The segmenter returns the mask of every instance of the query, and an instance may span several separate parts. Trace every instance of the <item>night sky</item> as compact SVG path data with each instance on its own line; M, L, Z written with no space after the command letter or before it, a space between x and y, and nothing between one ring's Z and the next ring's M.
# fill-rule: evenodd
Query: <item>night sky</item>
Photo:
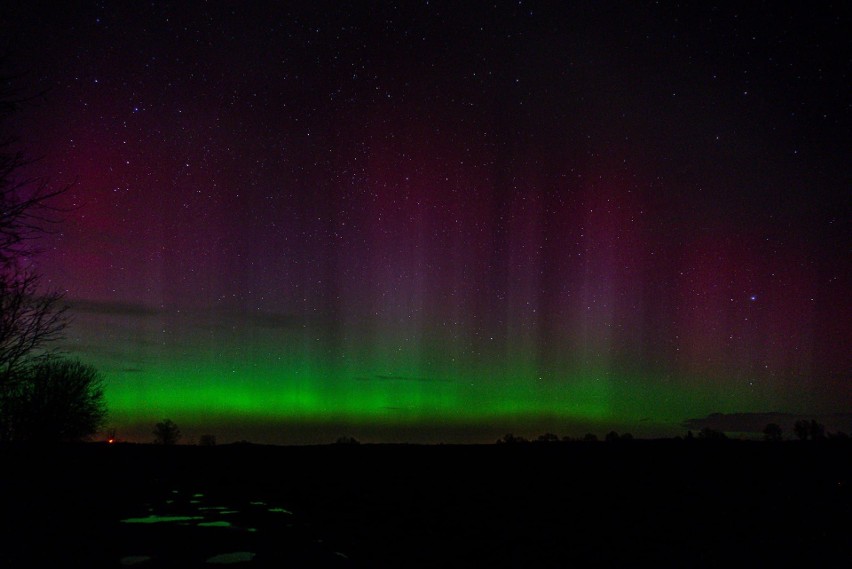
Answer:
M37 265L51 285L65 292L75 318L63 346L105 374L111 426L123 440L150 440L153 423L170 416L192 443L200 434L270 443L328 442L346 434L368 441L491 441L508 431L531 437L546 431L575 436L614 429L642 436L685 434L684 421L716 413L784 413L823 417L852 410L850 287L850 17L844 3L788 3L422 2L399 3L325 2L283 3L26 3L2 8L0 30L12 49L7 60L29 92L45 92L14 119L28 154L42 158L30 172L73 186L60 203L72 209L57 234L46 236Z

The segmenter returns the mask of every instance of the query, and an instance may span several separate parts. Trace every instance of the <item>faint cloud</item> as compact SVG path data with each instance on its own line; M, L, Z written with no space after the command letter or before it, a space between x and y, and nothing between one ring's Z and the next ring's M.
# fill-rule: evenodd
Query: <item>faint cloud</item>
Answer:
M180 311L180 316L192 320L196 326L208 329L230 329L236 326L254 326L260 328L279 330L290 330L304 327L305 320L303 316L288 313L270 312L259 310L237 310L225 307L213 307L206 310L193 309Z
M150 316L157 315L159 311L149 306L139 303L134 303L114 301L98 301L79 299L75 299L67 301L69 308L73 311L95 314L119 315L142 316Z

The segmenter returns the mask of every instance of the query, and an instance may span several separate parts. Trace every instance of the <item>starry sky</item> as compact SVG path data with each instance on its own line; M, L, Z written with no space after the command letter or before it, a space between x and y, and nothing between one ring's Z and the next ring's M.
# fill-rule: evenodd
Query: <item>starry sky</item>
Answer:
M62 346L105 374L111 426L123 440L150 440L153 423L170 416L191 442L205 432L227 440L279 443L329 442L345 434L369 441L488 442L507 432L531 436L547 431L576 436L615 429L645 436L684 434L684 422L713 413L827 416L852 410L850 287L850 17L841 4L594 2L329 2L29 3L1 8L0 31L10 46L8 61L27 90L42 93L14 118L25 150L40 159L28 172L73 185L60 202L71 211L59 231L45 238L37 266L51 285L65 292L74 318Z

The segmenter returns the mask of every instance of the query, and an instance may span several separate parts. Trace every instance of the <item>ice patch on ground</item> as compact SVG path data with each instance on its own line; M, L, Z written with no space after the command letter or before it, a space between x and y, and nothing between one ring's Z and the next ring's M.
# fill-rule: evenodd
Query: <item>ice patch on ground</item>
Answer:
M252 561L256 554L252 552L231 552L233 553L228 553L216 555L207 559L205 563L216 564L228 564L246 562Z
M196 524L199 527L231 527L231 523L224 521L215 521L213 522L204 522Z

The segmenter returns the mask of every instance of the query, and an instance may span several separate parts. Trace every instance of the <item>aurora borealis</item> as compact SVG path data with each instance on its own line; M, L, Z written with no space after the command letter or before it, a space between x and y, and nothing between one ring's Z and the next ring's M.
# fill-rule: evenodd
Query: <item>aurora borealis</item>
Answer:
M43 96L16 119L28 153L42 157L32 172L74 186L62 199L71 212L58 234L48 236L38 265L53 285L65 291L74 317L64 348L104 372L112 427L126 440L148 440L153 423L170 416L190 438L214 432L221 441L326 442L344 434L375 441L489 441L502 432L579 434L615 428L649 436L680 433L682 421L716 412L818 414L850 411L849 58L848 15L833 5L705 4L687 7L652 3L424 2L189 3L115 6L89 2L74 8L35 3L3 10L3 34L11 39L10 61Z

